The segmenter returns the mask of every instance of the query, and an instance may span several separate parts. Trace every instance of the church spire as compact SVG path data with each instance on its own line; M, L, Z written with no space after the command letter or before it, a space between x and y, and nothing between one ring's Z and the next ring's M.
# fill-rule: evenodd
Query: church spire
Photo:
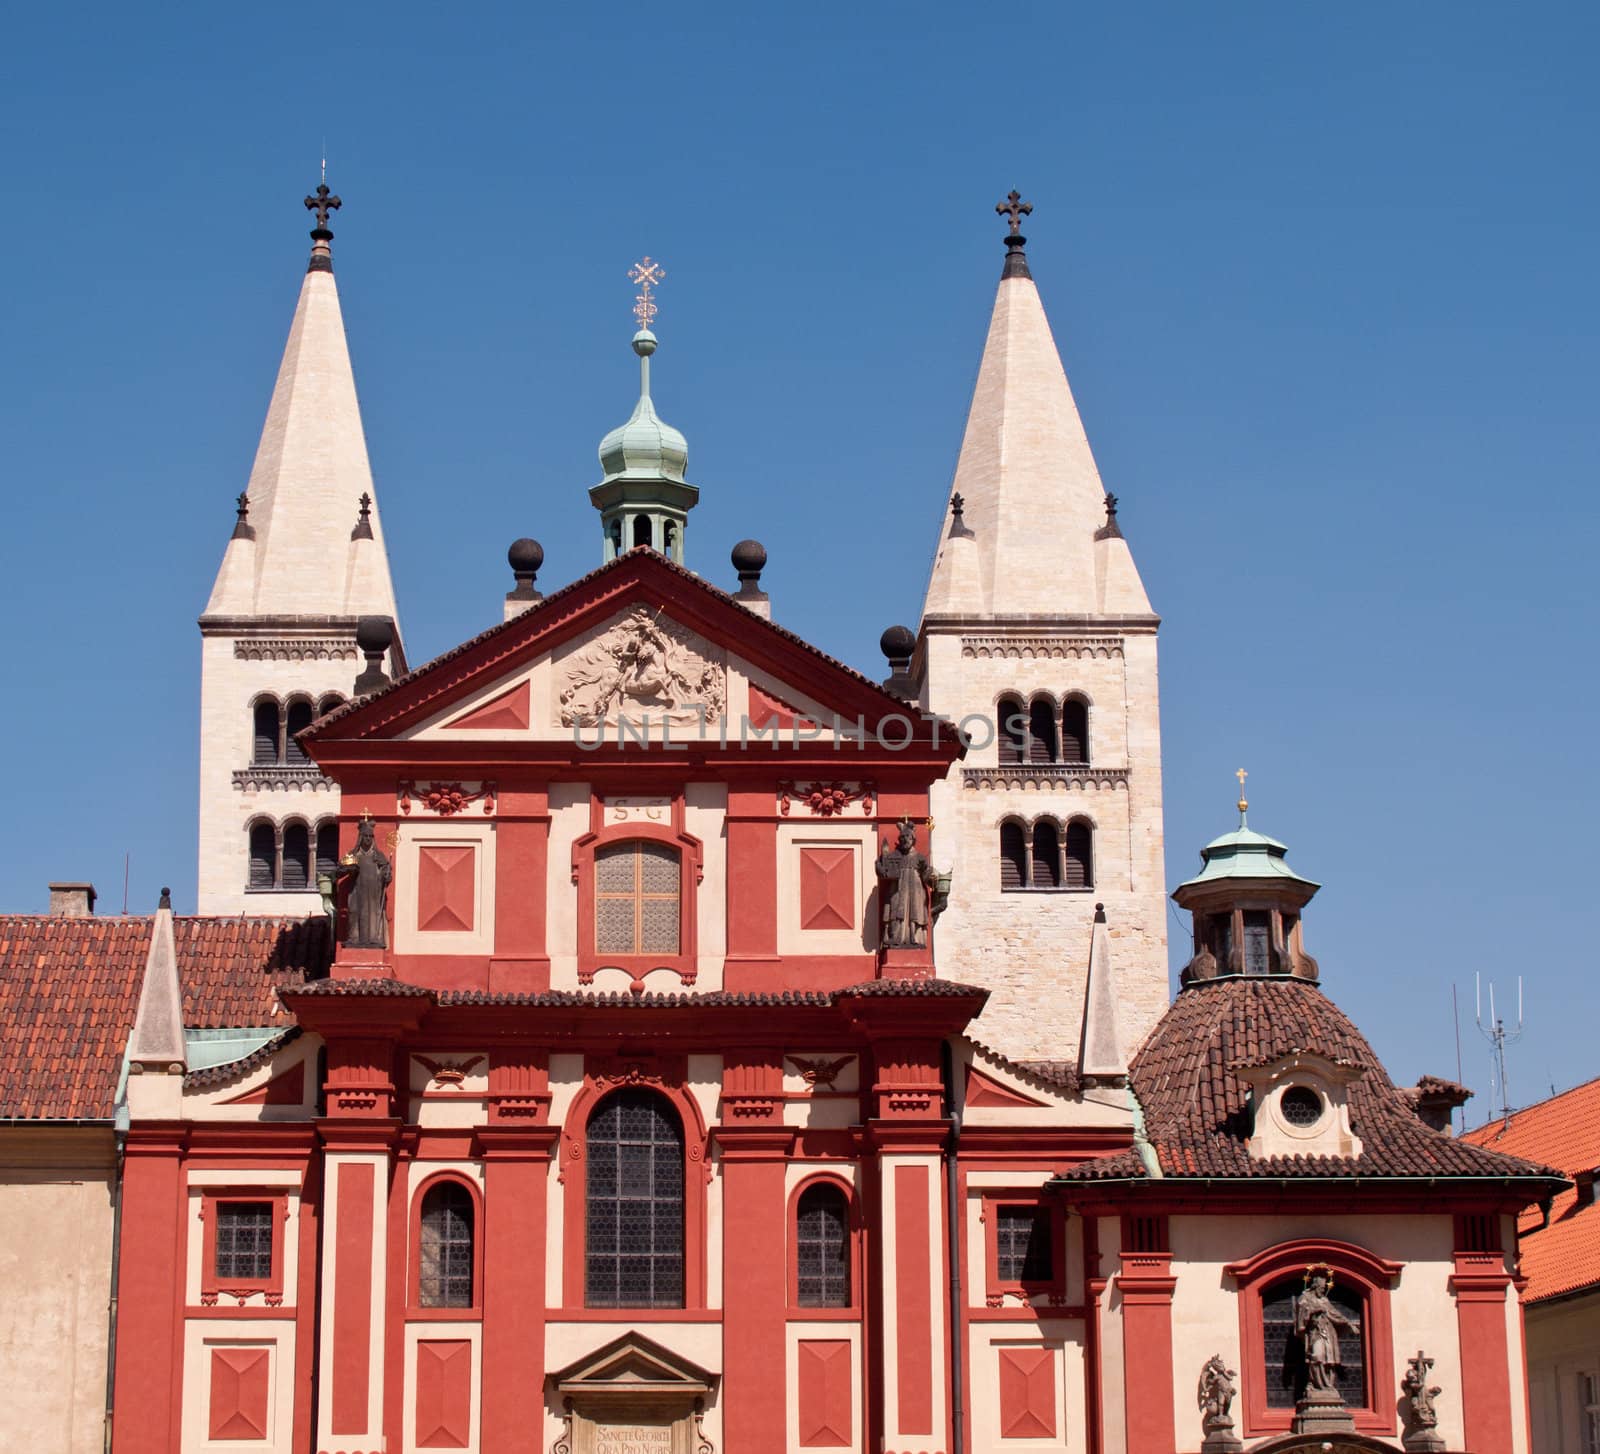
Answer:
M924 615L1150 615L1150 607L1120 531L1105 531L1107 498L1027 260L1020 221L1034 209L1014 188L995 210L1007 220L1006 255L952 488L964 500L964 523L972 531L976 570L960 560L967 548L945 537L930 579Z
M250 556L248 573L238 560L225 560L206 612L207 616L397 616L331 256L329 214L343 205L323 181L305 201L317 224L311 231L312 249L246 492L253 550L234 549L240 541L230 542L230 556ZM350 570L351 523L359 513L374 547L364 570Z
M665 275L661 265L647 256L627 274L639 289L634 314L640 325L630 345L640 360L640 395L629 421L606 434L598 450L605 477L589 490L591 502L601 513L603 532L603 559L608 561L636 546L649 546L682 565L687 512L698 502L698 489L684 479L688 446L682 433L658 417L650 392L650 362L659 342L649 326L658 311L652 292Z

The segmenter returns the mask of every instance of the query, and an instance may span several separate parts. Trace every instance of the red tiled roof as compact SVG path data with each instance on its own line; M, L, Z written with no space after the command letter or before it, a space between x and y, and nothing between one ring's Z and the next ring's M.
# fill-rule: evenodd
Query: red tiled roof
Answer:
M0 1118L110 1120L125 1046L136 1011L151 934L151 917L81 917L0 915ZM194 1029L270 1025L283 1019L276 989L326 972L332 948L326 919L174 918L174 939L183 991L185 1024Z
M1464 1139L1493 1150L1546 1162L1571 1175L1600 1168L1600 1079L1596 1079L1528 1108L1465 1133ZM1592 1203L1579 1207L1577 1188L1568 1188L1555 1195L1547 1227L1538 1208L1526 1210L1519 1225L1521 1267L1530 1282L1525 1297L1529 1302L1556 1297L1600 1284L1600 1208Z
M1415 1097L1396 1088L1368 1043L1352 1023L1312 982L1287 978L1226 978L1199 983L1181 992L1133 1060L1129 1076L1143 1113L1145 1131L1165 1176L1217 1178L1454 1177L1538 1177L1546 1169L1430 1130L1417 1116ZM1248 1153L1249 1089L1237 1068L1267 1064L1298 1051L1311 1051L1364 1072L1348 1090L1352 1127L1363 1143L1360 1157L1307 1156L1255 1158ZM1071 1180L1123 1179L1147 1174L1136 1151L1083 1163L1065 1174Z

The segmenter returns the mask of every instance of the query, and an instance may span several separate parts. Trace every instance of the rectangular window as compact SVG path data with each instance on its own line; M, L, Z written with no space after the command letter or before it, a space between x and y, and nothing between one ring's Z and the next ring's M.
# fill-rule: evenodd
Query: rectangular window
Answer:
M638 840L605 847L595 854L595 950L601 954L678 954L680 950L680 860L677 852L663 844Z
M1244 925L1244 974L1264 976L1270 974L1270 921L1267 911L1245 911L1243 915Z
M271 1279L273 1268L274 1213L272 1202L217 1202L215 1209L216 1220L214 1274L218 1282L264 1282Z
M1592 1373L1581 1373L1579 1377L1580 1419L1583 1441L1583 1454L1600 1454L1600 1378Z
M1053 1282L1052 1219L1048 1210L1040 1207L1003 1206L996 1209L996 1275L1002 1284L1044 1284Z

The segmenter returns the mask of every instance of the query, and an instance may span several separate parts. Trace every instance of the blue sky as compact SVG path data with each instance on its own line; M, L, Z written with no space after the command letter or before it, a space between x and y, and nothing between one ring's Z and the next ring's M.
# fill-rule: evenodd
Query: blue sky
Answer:
M11 830L0 844L0 907L41 910L48 878L91 876L116 910L130 853L130 906L148 910L164 882L193 907L198 615L251 461L308 245L302 206L326 136L341 290L409 648L422 660L496 619L513 536L542 539L549 587L598 563L598 529L586 501L599 437L632 407L628 265L645 252L665 262L654 392L663 415L687 433L701 500L690 534L693 567L731 586L730 544L760 537L779 620L874 673L881 627L915 619L1003 252L992 204L1013 185L1034 202L1029 253L1108 486L1164 626L1162 652L1169 881L1189 875L1198 845L1232 825L1233 769L1249 767L1253 824L1289 842L1296 867L1326 884L1306 923L1328 989L1364 1026L1398 1078L1456 1071L1450 986L1463 988L1463 1073L1488 1111L1487 1054L1470 1018L1473 974L1526 984L1528 1030L1510 1060L1513 1103L1597 1073L1590 827L1596 816L1596 174L1598 9L1590 5L1188 5L429 6L13 6L0 47L0 173L8 201L0 401L7 563L0 575Z

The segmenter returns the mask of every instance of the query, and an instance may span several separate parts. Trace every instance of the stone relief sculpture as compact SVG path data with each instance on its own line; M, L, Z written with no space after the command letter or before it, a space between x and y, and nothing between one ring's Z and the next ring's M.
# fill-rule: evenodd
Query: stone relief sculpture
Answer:
M393 876L390 858L375 844L373 821L365 816L359 825L357 846L342 857L336 871L336 878L352 880L347 900L345 946L351 948L387 948L386 902L387 890Z
M1227 1368L1222 1356L1213 1354L1202 1368L1197 1389L1197 1405L1201 1412L1203 1433L1202 1454L1237 1454L1242 1448L1241 1441L1236 1437L1230 1411L1236 1392L1236 1371Z
M1419 1349L1415 1356L1410 1358L1401 1385L1404 1396L1404 1410L1408 1426L1401 1440L1405 1449L1413 1451L1443 1451L1446 1443L1437 1431L1438 1416L1433 1401L1443 1390L1438 1386L1428 1384L1429 1373L1435 1362Z
M885 948L923 948L928 943L929 891L935 887L937 878L928 860L915 846L915 829L909 819L901 819L895 847L886 838L876 864L877 875L883 885L881 945Z
M680 626L641 605L572 657L557 664L556 690L561 724L568 727L594 727L623 716L642 721L700 724L722 716L726 693L724 664L704 654L705 643Z

